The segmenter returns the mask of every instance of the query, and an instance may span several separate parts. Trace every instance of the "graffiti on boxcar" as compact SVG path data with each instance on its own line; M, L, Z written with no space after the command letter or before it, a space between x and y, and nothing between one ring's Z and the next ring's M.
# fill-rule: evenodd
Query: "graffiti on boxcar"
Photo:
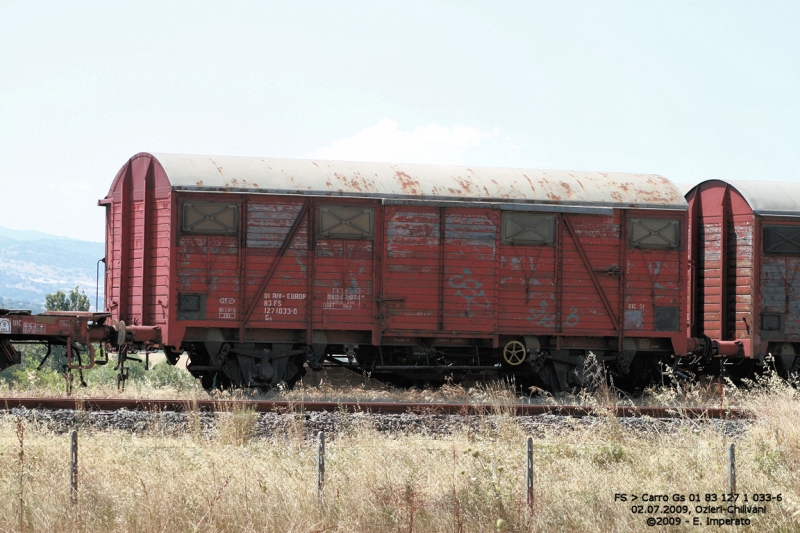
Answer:
M540 304L541 310L537 310L536 308L530 308L529 313L528 320L540 325L550 328L555 327L556 319L556 315L547 312L547 302L543 299Z
M490 303L485 294L485 290L481 289L482 283L471 277L471 270L467 268L463 268L462 275L453 275L449 280L449 284L452 288L457 289L455 295L464 299L466 303L466 312L468 317L473 305L487 309L490 307Z
M546 300L541 300L540 305L541 309L531 308L529 310L528 320L537 324L550 328L555 327L557 318L555 313L548 313L548 305ZM567 316L564 322L564 325L571 328L577 326L580 321L576 307L570 307L570 312Z
M656 276L660 274L662 265L661 261L654 261L650 263L649 262L648 267L651 275Z
M570 313L567 317L564 324L568 327L573 327L577 326L580 320L578 316L576 307L570 307Z

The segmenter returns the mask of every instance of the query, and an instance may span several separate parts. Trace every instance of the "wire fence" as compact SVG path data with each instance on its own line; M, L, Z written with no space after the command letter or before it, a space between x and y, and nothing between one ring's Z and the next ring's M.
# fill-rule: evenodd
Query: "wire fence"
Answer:
M151 459L159 454L176 454L204 456L224 449L225 458L246 463L257 458L268 460L275 450L276 441L251 440L247 445L222 445L216 440L189 434L182 437L141 436L134 434L83 433L76 430L60 435L25 432L24 424L17 422L17 434L0 434L0 457L17 458L23 463L26 453L31 458L46 452L63 458L63 475L69 478L69 493L73 504L79 498L81 478L88 473L82 465L82 458L111 453L139 456L143 459ZM446 461L460 464L480 457L478 451L458 450L456 444L445 439L439 441L434 445L424 445L411 439L371 438L326 440L325 432L319 431L316 440L299 440L293 449L286 451L305 459L304 464L314 461L316 465L316 491L318 500L324 504L326 487L326 462L349 453L347 460L357 460L356 452L370 450L393 450L400 445L419 459L426 457L435 461ZM600 453L619 453L647 443L627 443L611 440L587 443L546 442L527 436L512 455L524 493L519 495L532 511L535 503L536 470L555 453L576 457ZM780 450L747 443L693 441L689 443L673 443L668 446L652 449L652 454L669 455L690 450L694 453L712 457L727 473L726 484L720 478L718 492L737 493L737 454L769 454ZM93 482L106 482L112 475L91 468ZM309 485L315 483L309 478Z

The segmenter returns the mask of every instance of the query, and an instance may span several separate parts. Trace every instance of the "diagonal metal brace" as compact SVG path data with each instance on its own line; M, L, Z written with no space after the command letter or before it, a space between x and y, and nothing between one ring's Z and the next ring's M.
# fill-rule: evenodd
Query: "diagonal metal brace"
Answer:
M602 301L602 302L616 332L620 330L620 325L619 320L614 311L607 297L600 284L596 274L590 265L586 252L581 244L569 218L565 216L563 219L565 226L569 233L583 262L595 288Z
M310 207L310 199L307 198L304 203L298 215L288 233L277 254L271 264L269 269L256 292L252 302L248 306L247 310L242 323L242 328L249 322L258 304L261 300L260 296L268 286L278 267L281 260L290 246L294 238L305 219Z

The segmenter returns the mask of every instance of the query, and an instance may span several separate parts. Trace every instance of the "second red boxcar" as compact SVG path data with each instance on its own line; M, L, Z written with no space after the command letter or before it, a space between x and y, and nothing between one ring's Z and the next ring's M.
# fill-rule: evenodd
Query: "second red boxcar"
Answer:
M800 352L800 275L800 206L800 184L787 182L731 181L710 180L695 186L687 195L692 226L690 243L693 267L696 271L693 295L692 331L695 336L705 335L728 343L727 355L735 360L741 357L760 364L769 353L775 357L778 369L785 375L799 370L797 356Z
M434 379L482 372L536 379L557 390L583 384L590 351L625 380L653 372L659 359L687 352L688 322L687 202L670 180L654 175L174 155L137 154L121 168L102 204L108 208L106 306L116 320L159 327L164 348L172 360L182 350L189 351L191 371L206 383L266 386L299 379L305 362L316 368L325 358L387 378Z

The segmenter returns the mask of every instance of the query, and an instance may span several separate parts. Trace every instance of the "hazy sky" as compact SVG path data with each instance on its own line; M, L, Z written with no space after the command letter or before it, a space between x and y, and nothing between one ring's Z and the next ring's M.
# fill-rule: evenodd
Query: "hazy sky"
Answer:
M104 239L104 214L95 202L106 194L115 174L128 158L140 151L304 158L318 158L658 173L685 184L714 179L800 180L800 2L673 1L379 2L308 1L278 2L14 1L0 0L0 225L100 241Z

